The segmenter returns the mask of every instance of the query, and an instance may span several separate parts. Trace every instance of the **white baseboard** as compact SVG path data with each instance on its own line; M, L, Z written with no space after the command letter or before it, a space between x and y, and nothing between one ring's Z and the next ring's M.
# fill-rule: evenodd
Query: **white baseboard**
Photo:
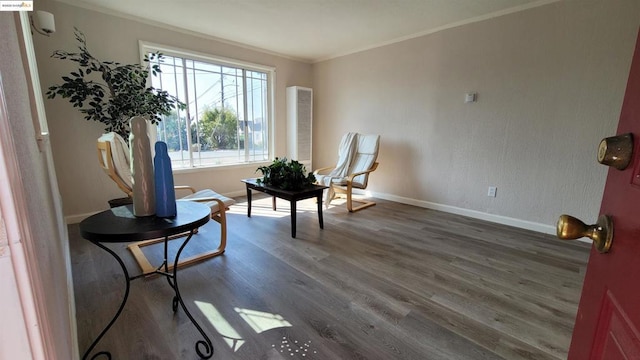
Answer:
M65 218L64 218L67 225L79 223L86 218L99 212L91 212L89 213L80 214L65 216Z
M383 193L364 191L353 191L356 193L377 198L396 202L440 211L451 213L501 224L553 235L557 234L555 226L544 224L493 214L436 203ZM67 224L73 224L81 222L81 221L97 212L66 216L65 220ZM246 196L246 191L242 190L228 193L224 196L233 197ZM590 242L590 240L584 239L580 239L581 241Z
M234 198L237 197L246 196L247 194L245 189L244 189L240 191L236 191L223 194L225 195L225 196Z
M359 192L359 193L382 199L411 205L450 213L469 217L520 228L547 234L556 235L556 230L555 226L539 223L493 214L486 213L474 210L466 209L448 205L398 196L390 194L373 192Z

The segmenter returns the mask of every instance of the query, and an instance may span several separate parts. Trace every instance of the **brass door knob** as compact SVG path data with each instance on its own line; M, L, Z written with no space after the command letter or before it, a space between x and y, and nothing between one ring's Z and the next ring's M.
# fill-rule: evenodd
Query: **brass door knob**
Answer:
M571 240L583 237L587 237L593 240L597 249L600 253L604 253L608 252L611 246L613 238L613 225L611 217L607 215L601 215L598 219L597 223L593 225L587 225L577 218L567 215L561 215L558 220L557 225L557 238L564 240Z

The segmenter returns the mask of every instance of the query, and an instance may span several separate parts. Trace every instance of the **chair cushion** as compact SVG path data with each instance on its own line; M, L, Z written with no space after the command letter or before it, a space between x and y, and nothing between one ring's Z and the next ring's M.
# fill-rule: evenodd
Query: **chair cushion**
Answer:
M380 135L358 134L358 138L357 151L359 153L366 154L377 155L379 148L379 143Z
M358 134L358 139L357 152L349 170L349 174L352 174L365 171L370 169L376 161L379 147L379 143L380 135L374 135ZM366 188L368 179L368 174L356 176L353 180L353 187Z
M318 174L314 176L316 177L316 183L328 185L326 181L323 179L328 178L326 179L331 178L331 183L335 185L346 185L347 182L346 177L339 178L328 176L330 175L322 175Z
M379 147L379 135L356 134L356 154L350 162L346 175L367 171L372 168L377 158ZM316 182L320 184L328 185L330 180L332 185L345 186L347 183L347 176L340 176L334 171L326 175L316 174ZM353 187L362 189L366 188L368 180L368 173L354 177L352 184ZM347 134L343 138L341 143L345 141Z
M197 200L206 198L210 199L213 198L221 200L224 204L226 208L235 203L235 200L217 193L214 191L209 189L205 189L196 192L196 193L188 195L180 199L181 200L199 201ZM210 207L212 213L216 213L220 210L219 207L218 202L212 200L210 201L203 201L203 203Z

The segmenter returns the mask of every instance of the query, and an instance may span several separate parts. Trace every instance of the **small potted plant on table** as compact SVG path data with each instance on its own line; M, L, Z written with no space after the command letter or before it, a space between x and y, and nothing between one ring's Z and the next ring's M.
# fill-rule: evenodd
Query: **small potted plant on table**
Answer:
M257 179L258 185L263 185L271 186L287 190L298 190L308 186L315 182L315 177L312 172L305 174L306 170L303 164L295 160L288 161L287 158L276 158L270 165L259 167L256 171L260 171L263 175L263 177Z

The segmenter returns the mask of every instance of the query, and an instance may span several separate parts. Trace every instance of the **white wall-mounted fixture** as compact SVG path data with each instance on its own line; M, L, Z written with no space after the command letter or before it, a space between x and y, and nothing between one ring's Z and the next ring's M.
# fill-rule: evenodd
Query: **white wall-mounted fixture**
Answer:
M497 187L493 186L489 186L487 196L492 197L496 197L497 189Z
M465 96L465 103L469 103L476 102L477 100L477 93L473 92L469 93L466 93Z
M55 32L55 21L54 16L52 13L44 11L35 11L30 17L30 22L33 29L37 32L43 35L48 36Z
M307 169L312 169L312 150L313 94L313 90L309 88L297 86L291 86L286 88L287 124L287 156L289 159L296 160L304 164Z

